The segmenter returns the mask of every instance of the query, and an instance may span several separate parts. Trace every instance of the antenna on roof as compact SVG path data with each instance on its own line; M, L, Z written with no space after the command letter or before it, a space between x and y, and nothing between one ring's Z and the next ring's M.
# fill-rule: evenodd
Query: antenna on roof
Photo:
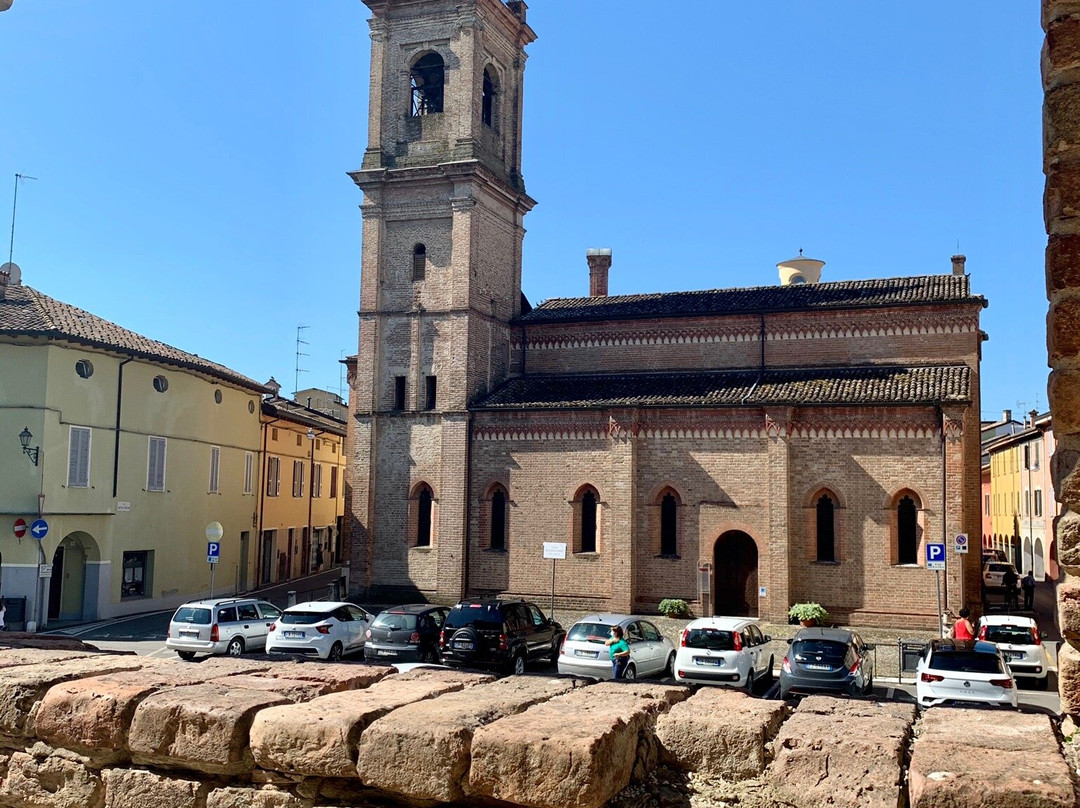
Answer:
M300 367L301 357L310 355L301 351L301 345L308 345L309 343L301 339L302 331L310 327L306 325L297 325L296 348L296 354L294 382L294 400L299 390L298 378L299 380L299 374L308 371Z
M9 247L9 255L8 264L12 261L15 226L17 203L17 196L19 184L21 180L36 180L36 177L15 173L15 180L11 232Z

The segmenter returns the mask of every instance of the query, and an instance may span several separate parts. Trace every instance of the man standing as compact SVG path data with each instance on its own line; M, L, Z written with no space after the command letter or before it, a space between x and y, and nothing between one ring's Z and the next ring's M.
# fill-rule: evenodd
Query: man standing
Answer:
M1002 585L1005 590L1005 607L1008 609L1015 609L1017 605L1017 594L1016 590L1018 581L1018 577L1013 567L1009 566L1002 575Z
M1022 580L1022 586L1024 601L1024 610L1029 611L1033 609L1033 605L1036 582L1030 569Z

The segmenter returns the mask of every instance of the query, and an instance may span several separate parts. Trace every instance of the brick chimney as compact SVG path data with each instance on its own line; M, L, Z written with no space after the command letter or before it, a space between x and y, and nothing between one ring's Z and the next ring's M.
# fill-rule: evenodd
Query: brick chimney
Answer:
M1002 421L1007 422L1012 422L1012 409L1004 409L1002 415Z
M608 272L612 263L612 250L608 248L589 248L587 252L587 260L590 271L590 286L589 297L608 296Z
M951 256L952 266L952 274L961 276L965 274L965 268L966 256L960 254Z

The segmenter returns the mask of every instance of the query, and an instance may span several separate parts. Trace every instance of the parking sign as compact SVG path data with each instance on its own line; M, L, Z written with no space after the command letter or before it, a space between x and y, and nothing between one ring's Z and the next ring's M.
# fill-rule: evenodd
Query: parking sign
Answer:
M926 546L926 568L929 570L945 570L945 543L928 543Z
M954 538L954 551L959 554L964 554L968 553L969 542L968 539L968 535L963 533L959 534L956 534Z
M218 563L220 556L220 542L208 542L207 549L207 560L209 564L214 565Z

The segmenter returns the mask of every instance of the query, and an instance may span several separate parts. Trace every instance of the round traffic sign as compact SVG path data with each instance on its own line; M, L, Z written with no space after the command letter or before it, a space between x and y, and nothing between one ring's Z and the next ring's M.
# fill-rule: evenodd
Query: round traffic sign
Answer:
M223 537L223 527L219 522L215 521L210 523L206 526L205 533L208 542L217 542Z
M27 524L23 518L19 518L15 520L13 528L15 536L21 538L27 533Z
M31 524L29 530L32 537L40 542L46 537L49 529L48 523L43 519L39 518Z

